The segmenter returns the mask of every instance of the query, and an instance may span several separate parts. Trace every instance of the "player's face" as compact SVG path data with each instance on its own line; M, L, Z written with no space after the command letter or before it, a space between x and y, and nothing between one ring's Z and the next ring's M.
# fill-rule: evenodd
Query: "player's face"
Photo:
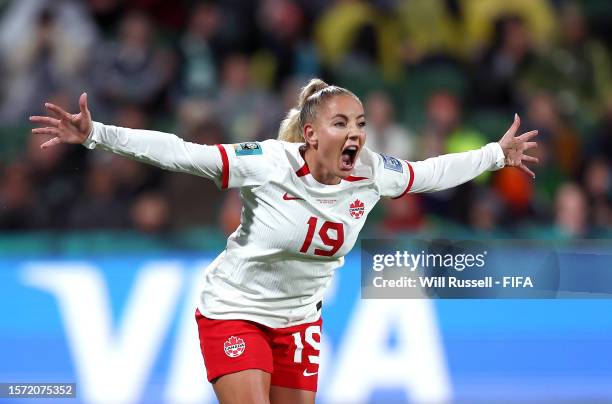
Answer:
M358 156L365 142L366 137L365 128L366 123L362 104L356 99L349 95L340 95L332 98L320 106L315 121L312 126L314 138L316 140L317 160L328 175L343 178L349 176L353 169Z

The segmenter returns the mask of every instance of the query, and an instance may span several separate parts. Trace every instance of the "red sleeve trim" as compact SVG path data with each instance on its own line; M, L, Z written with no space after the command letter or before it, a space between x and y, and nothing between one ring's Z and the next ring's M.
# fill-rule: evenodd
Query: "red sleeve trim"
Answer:
M222 161L221 185L221 189L226 189L228 188L229 176L229 161L227 153L223 145L219 144L215 145L217 146L220 152Z
M393 199L397 199L402 197L409 192L413 184L414 180L414 173L413 169L411 165L408 161L405 161L408 167L410 175L410 180L409 178L408 184L406 188L403 193L396 197L392 198Z

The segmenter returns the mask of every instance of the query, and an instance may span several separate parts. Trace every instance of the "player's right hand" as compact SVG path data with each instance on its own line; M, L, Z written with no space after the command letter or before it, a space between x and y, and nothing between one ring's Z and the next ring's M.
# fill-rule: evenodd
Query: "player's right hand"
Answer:
M62 143L75 144L79 144L83 143L90 133L92 129L93 124L90 112L87 107L87 94L83 93L79 99L80 112L77 114L70 114L58 106L51 103L45 103L45 108L54 116L31 116L30 121L43 126L41 127L32 129L32 134L38 134L50 135L55 136L41 145L41 149L57 145Z

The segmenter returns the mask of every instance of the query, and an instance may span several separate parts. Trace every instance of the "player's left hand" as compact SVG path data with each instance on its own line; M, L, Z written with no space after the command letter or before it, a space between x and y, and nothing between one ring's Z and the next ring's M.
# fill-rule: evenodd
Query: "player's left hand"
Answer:
M87 94L83 93L79 99L79 104L80 112L76 114L70 114L60 107L51 103L45 103L45 107L55 116L31 116L30 121L44 127L35 128L30 131L34 134L50 135L54 137L41 145L42 149L64 143L69 144L79 144L83 143L91 132L93 123L91 115L87 105Z
M535 179L535 174L523 163L526 162L538 163L538 159L532 156L526 155L525 152L530 149L537 147L537 142L529 141L538 134L537 130L530 131L522 134L519 136L515 136L520 125L520 119L517 113L515 115L514 122L498 143L499 143L503 151L505 158L505 166L517 167Z

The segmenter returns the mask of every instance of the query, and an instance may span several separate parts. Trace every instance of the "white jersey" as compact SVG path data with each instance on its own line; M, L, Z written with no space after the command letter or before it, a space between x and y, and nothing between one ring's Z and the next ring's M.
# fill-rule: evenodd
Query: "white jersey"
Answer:
M316 321L320 315L320 303L335 270L343 264L343 258L353 247L369 213L381 197L399 197L408 192L423 192L440 190L458 185L471 179L485 171L503 167L504 157L500 145L492 143L474 151L447 155L412 163L376 153L364 147L356 162L353 174L336 185L321 184L312 177L300 151L301 144L270 140L229 145L206 146L186 142L173 135L158 132L126 129L94 123L94 129L84 144L88 149L100 145L103 149L151 163L170 170L191 173L211 179L221 188L239 188L243 204L240 225L228 239L226 249L205 269L198 308L204 316L215 319L246 319L274 328L286 327Z

